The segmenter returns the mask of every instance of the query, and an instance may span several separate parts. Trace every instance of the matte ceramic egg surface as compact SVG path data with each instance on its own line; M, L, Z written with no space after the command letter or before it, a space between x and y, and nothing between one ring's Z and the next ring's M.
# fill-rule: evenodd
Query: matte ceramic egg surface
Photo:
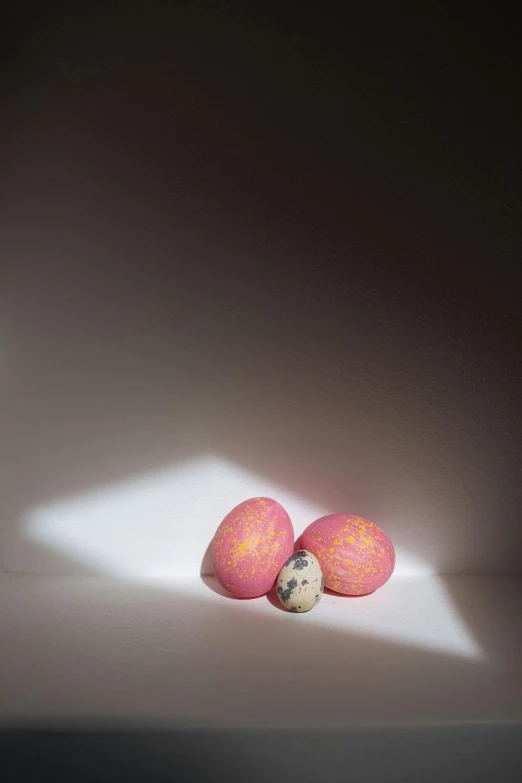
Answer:
M231 593L242 598L250 598L266 594L272 588L282 566L294 550L294 536L292 524L286 511L277 501L263 496L244 501L232 510L218 527L211 546L212 560L214 572L220 583Z
M280 572L277 582L277 589L279 598L282 604L292 612L306 612L311 610L321 599L324 587L323 575L318 560L310 551L300 550L291 556L286 562Z
M321 518L312 523L304 532L300 540L302 546L313 553L318 559L324 575L325 585L336 592L352 595L362 595L370 593L382 586L391 577L395 564L395 552L392 542L380 527L365 518L348 514L333 514Z

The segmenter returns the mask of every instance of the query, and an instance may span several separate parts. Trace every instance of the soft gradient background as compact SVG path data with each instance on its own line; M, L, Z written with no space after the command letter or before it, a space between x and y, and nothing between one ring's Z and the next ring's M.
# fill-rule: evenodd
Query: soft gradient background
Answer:
M358 512L382 525L396 544L442 572L511 572L521 564L520 483L521 380L519 291L515 279L521 233L517 215L520 151L504 63L507 43L491 34L491 57L483 57L478 41L446 26L442 12L433 9L422 23L422 40L397 38L399 23L369 29L362 20L339 30L334 16L282 10L277 16L255 3L249 14L227 4L220 9L184 3L148 9L92 6L68 12L41 8L12 29L2 140L0 338L2 408L0 546L4 571L75 572L86 564L26 539L26 515L33 509L168 469L208 452L290 491L322 512ZM195 546L204 548L225 512L245 497L231 487L218 503L211 492L196 514L175 514L196 490L188 481L173 500L172 524L193 531ZM296 534L312 519L296 519ZM502 43L504 60L493 57Z
M10 11L5 26L0 198L0 554L2 575L70 575L76 584L65 616L73 629L71 648L45 624L60 622L59 588L49 581L31 614L25 592L10 604L9 628L28 628L25 648L30 652L33 627L45 652L40 667L23 658L9 635L2 648L21 683L32 670L37 690L7 693L13 708L37 694L42 715L75 688L75 659L84 660L86 703L98 693L91 688L98 609L83 596L82 576L103 575L117 578L196 577L208 570L207 546L219 522L234 505L251 495L273 495L289 509L297 536L315 516L350 511L374 520L389 534L397 549L397 573L497 575L519 572L522 558L521 495L522 379L519 268L521 241L520 125L516 110L518 36L512 20L478 10L460 20L438 5L422 5L413 16L395 9L345 8L348 21L335 9L296 4L172 3L95 3L54 7L39 3ZM517 677L515 665L489 626L480 625L474 587L454 591L449 580L448 593L500 677ZM173 659L167 641L153 688L145 665L135 691L122 680L119 694L100 683L100 699L135 706L170 702L162 677ZM425 655L418 682L464 682L478 715L481 702L468 664L449 662L435 651ZM392 661L393 673L408 671L417 659L406 645L363 641L347 636L363 661ZM468 775L439 753L439 734L427 738L431 763L418 751L412 780ZM111 608L99 665L110 681L126 643L114 641ZM404 736L398 758L383 751L395 741L386 733L367 739L375 761L408 757ZM486 770L483 736L474 735L471 780ZM136 626L132 650L151 650L152 621ZM200 607L222 633L232 609ZM510 738L503 734L496 758L514 757ZM93 623L87 646L73 635ZM9 752L16 775L19 745L9 742ZM269 646L274 627L269 620L260 642ZM497 621L511 627L512 605ZM206 629L191 626L196 638L207 643ZM64 680L55 660L72 667ZM132 592L127 604L150 600Z

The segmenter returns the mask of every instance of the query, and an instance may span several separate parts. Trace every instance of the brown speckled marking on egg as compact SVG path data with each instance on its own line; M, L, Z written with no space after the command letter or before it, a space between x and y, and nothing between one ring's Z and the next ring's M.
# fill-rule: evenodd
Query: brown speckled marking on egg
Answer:
M323 592L324 582L321 568L317 559L313 554L305 550L299 550L288 559L280 571L277 581L277 589L279 598L282 604L293 613L301 613L309 611L319 602Z

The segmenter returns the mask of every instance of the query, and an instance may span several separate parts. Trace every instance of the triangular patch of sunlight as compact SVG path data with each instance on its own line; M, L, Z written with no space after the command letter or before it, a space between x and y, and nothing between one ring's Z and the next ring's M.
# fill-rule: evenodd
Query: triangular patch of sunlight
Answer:
M473 660L484 660L482 649L463 620L440 576L432 574L409 578L396 575L381 589L370 595L354 598L327 592L316 609L301 617L300 621L330 630L342 631L355 637L366 637L399 644L409 647L444 653ZM264 596L247 602L249 612L258 612L264 616L269 611L275 620L286 622L285 614L278 611L273 614L273 608ZM195 580L188 580L182 586L183 594L201 597L200 584ZM225 602L238 612L244 611L243 602L229 600L209 591L209 600ZM465 578L459 586L466 590L470 589ZM217 580L213 577L208 583L217 585Z
M395 547L396 551L396 564L394 573L401 576L419 576L432 574L436 573L432 565L412 554L399 548Z
M220 458L208 455L164 471L123 482L76 497L30 510L26 518L26 533L29 537L115 578L140 581L184 582L184 589L191 590L190 582L198 579L203 555L219 523L229 510L247 497L263 495L273 497L284 505L292 519L296 536L314 519L332 511L315 505L270 482ZM342 601L342 625L346 630L469 657L480 657L480 651L452 605L440 580L429 565L399 550L395 575L385 590L363 599L325 598L320 612L314 613L314 623L332 625L340 623L339 606ZM421 600L410 601L411 591L420 589L425 592ZM429 576L425 579L409 580L400 576ZM377 615L370 608L378 602Z
M198 574L203 554L219 523L232 507L248 497L263 495L276 498L286 508L292 520L296 537L312 520L333 511L313 504L281 487L220 458L208 455L165 470L119 483L59 502L30 510L26 516L26 529L29 536L59 551L65 552L109 575L130 578L176 578ZM434 572L430 566L398 550L396 574L423 574Z
M343 602L349 602L349 608L343 619L343 627L347 632L399 642L409 646L444 652L473 659L483 659L482 650L462 619L440 577L433 575L420 578L394 578L383 588L372 595L357 599L330 596L331 602L322 620L333 628L340 604L344 606Z
M326 512L291 493L222 459L210 455L168 469L116 484L49 505L33 508L26 516L26 531L29 536L59 551L65 552L109 575L127 578L176 578L199 575L203 555L219 523L232 508L246 498L261 495L273 497L284 505L291 517L297 535L312 520Z

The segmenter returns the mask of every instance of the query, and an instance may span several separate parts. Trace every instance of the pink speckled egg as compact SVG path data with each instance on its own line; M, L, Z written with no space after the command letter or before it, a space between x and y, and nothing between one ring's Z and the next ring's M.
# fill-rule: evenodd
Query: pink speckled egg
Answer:
M387 582L393 572L395 564L395 552L392 542L380 527L366 519L355 515L345 514L333 514L318 519L307 527L300 539L300 546L316 555L323 572L325 585L336 592L351 595L363 595L373 592Z
M291 521L285 509L272 498L258 497L243 502L234 508L225 518L216 531L211 548L214 573L221 584L231 593L242 598L249 598L264 595L272 588L282 566L294 551L294 536Z

